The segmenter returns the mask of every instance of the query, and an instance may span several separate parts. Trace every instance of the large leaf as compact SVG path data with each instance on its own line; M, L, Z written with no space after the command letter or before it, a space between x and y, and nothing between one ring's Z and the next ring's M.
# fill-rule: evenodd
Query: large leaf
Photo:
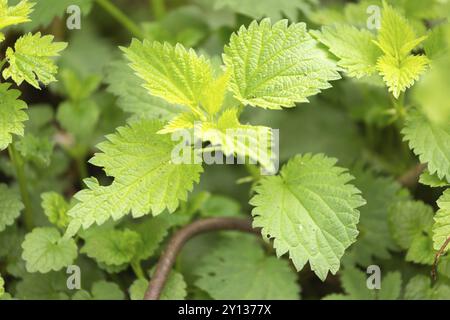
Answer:
M365 204L358 189L347 183L354 178L347 173L345 169L334 166L337 160L320 155L308 155L298 156L289 161L282 169L280 175L264 178L256 189L257 195L252 198L250 203L256 207L252 211L255 227L261 227L263 236L274 239L274 246L278 256L288 253L297 269L301 270L309 259L312 270L324 281L329 271L334 274L339 270L340 260L345 251L355 240L358 234L356 226L359 220L359 212L357 208Z
M100 186L94 178L86 180L88 188L77 193L75 197L79 202L67 213L73 218L69 226L68 234L73 235L82 225L85 229L94 223L101 224L111 217L116 220L131 212L134 217L139 217L149 213L157 216L167 208L171 213L177 208L180 200L186 200L188 191L192 190L194 182L198 182L203 167L199 164L187 163L175 164L172 160L172 152L177 145L169 136L156 134L163 127L159 121L149 120L141 120L124 127L120 127L115 134L107 136L108 140L102 143L97 147L103 152L96 154L91 163L104 168L106 174L115 178L110 186Z
M269 19L265 19L259 23L253 21L248 28L242 26L239 31L231 36L230 44L225 47L224 62L231 72L231 89L237 99L246 104L263 108L278 109L282 107L293 107L296 102L308 102L307 97L317 94L322 90L330 87L329 81L339 79L335 64L328 59L325 52L318 48L318 44L309 34L304 23L300 23L288 25L288 20L282 20L272 25Z

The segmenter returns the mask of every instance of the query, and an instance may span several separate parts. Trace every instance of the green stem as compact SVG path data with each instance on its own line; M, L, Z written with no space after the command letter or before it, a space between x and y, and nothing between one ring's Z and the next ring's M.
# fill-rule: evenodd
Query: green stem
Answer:
M155 19L158 20L159 20L165 15L166 11L165 4L164 0L149 0L153 13Z
M132 261L131 264L131 266L137 278L141 279L145 279L146 278L141 265L139 262L140 261Z
M403 94L402 92L397 100L394 99L394 105L397 115L398 118L402 123L406 115L405 104L405 94L403 91Z
M144 38L144 35L140 27L130 19L129 19L127 15L121 11L118 7L113 4L108 0L96 0L97 3L106 11L120 23L127 29L136 37L142 39Z
M84 179L88 177L88 172L86 163L83 157L76 157L77 170L78 170L79 177L81 182L83 182Z
M33 215L32 208L25 175L24 168L24 161L20 154L15 149L14 143L11 143L8 147L8 152L15 169L20 191L22 200L24 204L25 208L24 217L24 222L25 226L28 231L32 230L34 225L33 220Z

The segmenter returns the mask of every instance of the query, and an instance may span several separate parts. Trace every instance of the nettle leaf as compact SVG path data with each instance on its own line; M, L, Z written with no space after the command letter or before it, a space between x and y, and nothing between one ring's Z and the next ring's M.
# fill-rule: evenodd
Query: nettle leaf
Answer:
M19 192L16 190L11 189L5 184L0 184L0 232L4 230L8 226L12 225L17 218L19 217L21 212L24 208Z
M310 12L309 11L312 5L318 2L315 0L298 0L294 1L290 0L247 0L243 2L238 0L213 0L215 9L228 8L236 12L250 17L254 19L260 19L265 17L269 17L275 20L279 20L285 16L294 21L298 19L298 11Z
M72 300L124 300L125 296L124 292L120 289L119 285L115 283L102 280L96 282L92 285L92 289L90 293L84 290L79 290L72 296Z
M216 122L202 122L197 124L195 134L197 134L202 141L209 141L213 147L216 146L227 156L235 156L249 159L254 163L259 162L263 168L270 172L275 171L273 161L274 155L271 150L272 144L272 133L269 127L260 126L244 125L239 122L237 109L228 109L223 112Z
M239 31L231 36L230 44L225 47L224 61L231 73L230 88L236 98L244 104L272 109L279 109L283 107L294 107L296 102L308 102L307 97L317 94L322 90L332 87L328 81L340 79L336 65L326 57L326 53L318 48L318 44L309 34L304 23L299 23L288 25L288 20L282 20L272 25L270 19L264 19L259 23L253 21L248 28L242 26Z
M327 46L330 50L339 60L338 65L343 68L350 77L360 78L364 76L370 76L376 73L376 64L378 59L382 54L381 49L377 47L374 42L376 36L368 30L358 29L353 26L340 24L340 25L322 27L321 32L313 32L320 42Z
M345 294L332 294L324 297L324 300L373 300L377 299L382 300L397 300L400 296L402 285L401 272L389 272L382 280L380 290L373 290L368 288L366 283L367 281L367 274L357 268L349 267L341 271L341 281Z
M21 140L16 143L16 148L23 158L43 167L47 167L50 163L52 154L54 149L54 143L46 137L37 136L30 134L26 134Z
M187 286L185 282L182 274L176 271L172 270L169 275L160 296L160 300L183 300L187 297L187 292L186 290ZM149 284L148 280L144 279L136 279L132 284L129 289L130 297L131 300L143 300L144 296Z
M195 272L198 277L195 285L206 292L214 299L222 300L225 299L252 299L256 300L271 299L299 299L300 288L296 282L297 275L289 266L288 261L278 259L274 257L267 256L252 235L241 235L233 238L224 239L209 253L204 256Z
M17 5L13 6L8 6L8 0L0 0L0 30L8 26L15 25L23 23L30 21L29 16L32 11L33 7L36 3L31 3L27 0L20 1Z
M450 182L445 179L441 179L436 175L438 174L431 174L427 168L420 176L419 181L422 184L427 185L434 188L450 186Z
M434 213L433 208L420 201L400 201L392 206L389 210L389 224L392 236L398 245L403 249L409 249L415 238L420 237L425 233L430 233L433 222Z
M101 263L118 266L131 262L131 260L136 253L137 248L141 245L142 240L138 233L128 229L121 230L109 229L104 230L95 230L84 237L85 243L80 252L86 254L90 257Z
M429 60L426 56L418 55L412 55L411 51L426 39L426 37L417 37L412 26L404 17L384 1L381 26L376 43L383 52L385 54L379 58L377 64L377 69L384 79L389 89L393 94L396 99L399 95L414 84L424 72L429 64Z
M405 289L405 294L404 298L407 300L447 300L450 295L450 286L443 283L438 283L432 287L430 277L422 275L417 275L410 280L407 285Z
M140 235L141 240L139 248L136 251L136 255L132 258L138 261L147 259L153 255L158 248L160 244L164 239L167 236L169 228L172 226L169 220L164 214L156 217L148 217L145 221L141 221L137 223L128 225L129 228Z
M40 26L47 27L52 22L55 17L63 17L66 12L68 7L72 5L75 5L81 8L82 14L86 14L89 12L93 2L93 0L46 0L42 1L37 1L35 5L34 10L31 15L31 22L24 25L24 30L30 31Z
M50 271L57 271L73 263L73 262L77 256L77 247L75 241L72 239L66 239L62 238L58 230L50 227L46 227L42 228L35 228L31 233L27 234L22 245L23 251L22 257L26 262L26 268L28 272L35 272L46 273Z
M56 80L54 76L57 72L58 68L51 58L59 55L59 52L67 47L67 43L61 42L53 42L54 37L51 35L41 36L40 32L33 35L29 33L19 38L15 44L14 49L8 48L6 52L6 56L9 66L3 70L3 76L6 80L11 77L19 86L24 80L39 90L39 81L46 85Z
M149 118L165 120L171 119L184 109L179 106L171 104L158 97L150 95L148 91L143 87L144 81L136 75L132 73L124 61L117 61L107 67L107 75L105 80L109 86L107 90L118 97L117 104L120 108L126 112L138 115L144 115Z
M404 140L408 141L410 147L419 158L422 163L427 163L429 172L432 174L436 174L439 179L445 179L450 181L450 126L440 126L432 123L422 114L415 110L411 110L407 115L405 127L402 132L404 136Z
M433 241L435 250L439 250L446 241L450 236L450 188L444 191L443 195L439 198L437 202L439 209L434 218L435 222L433 226ZM445 249L445 252L449 250L448 245Z
M36 273L34 274L26 273L22 280L17 285L17 291L16 295L18 299L41 300L63 300L68 298L69 289L67 287L67 274L64 272L48 272L50 273L42 274Z
M0 273L0 299L5 293L4 284L5 284L4 280L1 275Z
M78 202L67 214L72 218L66 235L74 235L81 226L87 228L94 223L101 224L111 217L116 220L131 212L134 217L139 217L151 212L155 216L163 212L167 208L171 213L177 208L180 200L186 200L188 191L192 190L194 182L199 182L199 176L203 169L200 164L176 164L172 162L172 151L177 145L169 136L156 134L163 127L159 121L151 120L141 120L117 129L117 133L107 136L107 140L97 146L102 152L96 154L91 163L97 166L103 167L108 176L114 177L113 183L108 186L100 186L95 179L85 180L88 188L74 195Z
M340 260L345 251L356 239L358 232L356 226L359 220L359 212L357 208L365 204L364 199L359 195L360 191L349 183L353 178L345 169L335 166L337 160L323 155L308 155L294 157L283 167L279 176L266 177L262 179L260 185L255 188L257 195L252 198L250 202L255 207L252 212L254 219L253 227L261 227L263 236L267 238L274 238L274 246L278 256L288 253L297 270L301 270L308 260L312 269L321 280L325 280L329 270L333 275L339 270Z
M13 139L12 134L23 136L24 134L24 121L28 120L28 115L22 110L27 109L26 103L18 99L20 95L20 91L13 89L9 90L10 84L6 83L2 83L0 86L0 151L6 149Z
M69 209L69 205L63 196L55 192L48 192L41 194L42 203L41 205L43 209L45 214L48 218L51 223L56 226L60 228L65 228L69 223L70 219L67 213Z
M373 263L373 257L384 259L389 259L391 256L390 251L394 251L397 247L390 233L388 222L388 214L390 206L399 201L408 199L406 195L399 183L392 179L387 177L377 176L374 172L360 168L356 168L352 173L355 177L353 183L363 194L367 204L360 209L360 219L358 227L360 234L356 242L349 250L349 254L354 256L355 262L362 266L367 266Z
M168 43L151 42L147 40L141 41L134 39L129 48L121 48L124 52L126 57L131 63L130 65L137 75L145 81L144 87L149 90L150 94L162 98L170 103L184 105L196 110L205 90L212 81L213 77L213 72L210 62L203 56L198 57L193 49L186 50L180 43L174 46Z

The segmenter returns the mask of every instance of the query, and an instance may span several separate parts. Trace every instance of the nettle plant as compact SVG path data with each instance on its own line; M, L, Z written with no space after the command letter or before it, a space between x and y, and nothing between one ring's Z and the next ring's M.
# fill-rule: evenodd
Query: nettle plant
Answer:
M0 184L0 274L0 298L76 299L124 299L126 289L131 299L296 299L300 298L299 274L308 276L308 268L323 282L340 271L344 293L328 295L328 299L429 299L450 297L448 245L450 241L450 101L445 87L450 63L448 52L450 32L447 22L440 21L429 31L422 22L432 17L416 15L409 21L404 13L414 9L372 0L346 6L342 17L328 8L313 11L315 1L306 1L299 7L283 1L276 10L248 1L248 8L240 2L215 0L214 9L226 8L255 20L233 32L220 57L210 57L183 46L176 37L169 42L155 40L128 21L127 27L137 36L128 47L120 47L125 59L109 64L105 81L116 102L101 91L102 75L65 68L60 72L58 86L52 89L64 97L54 119L51 108L28 108L8 82L0 84L0 150L8 150L9 160L1 158L0 168L10 180L10 185ZM287 112L324 91L347 89L358 91L359 86L369 86L363 105L388 105L374 112L378 124L394 135L395 148L410 169L397 180L376 171L400 176L394 167L372 154L344 170L335 158L318 152L293 155L277 172L276 154L272 148L277 141L271 127L246 123L244 115L261 110L269 114ZM11 79L18 85L25 81L36 89L55 81L58 69L53 59L68 45L48 35L27 33L6 49L2 64L4 81ZM240 180L251 183L249 200L252 215L243 213L236 200L202 191L191 193L206 167L204 156L217 159L221 157L243 159L251 176ZM28 22L34 5L25 0L14 6L0 0L0 28ZM367 288L364 268L391 259L400 266L387 266L378 290ZM380 29L371 30L352 20L352 12L362 12L375 3L380 11ZM179 252L186 241L201 232L231 230L240 232L204 235L205 254ZM420 174L420 183L439 193L438 211L408 191L413 188ZM71 159L86 188L76 192L56 178L67 171ZM306 23L279 19L299 9L313 22L325 25L318 30L308 30ZM386 142L373 137L373 118L361 119L370 149ZM99 143L89 171L84 160L90 155L91 144L117 124L123 124ZM402 260L432 269L440 277L433 286L431 280ZM133 115L125 120L113 117L112 104ZM402 272L414 274L403 291ZM69 188L75 194L69 202L61 193ZM152 30L163 28L165 21L162 17ZM97 1L108 10L108 0ZM36 213L36 203L42 207L43 214ZM275 19L262 18L275 11ZM411 150L423 164L417 165ZM56 143L66 156L57 151Z

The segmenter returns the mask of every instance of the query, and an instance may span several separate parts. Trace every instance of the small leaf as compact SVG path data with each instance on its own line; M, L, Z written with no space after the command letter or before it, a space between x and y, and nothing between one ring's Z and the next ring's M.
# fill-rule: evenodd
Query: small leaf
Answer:
M427 163L430 174L436 174L439 179L445 179L450 180L450 126L440 126L432 123L422 114L415 110L411 110L407 115L405 127L402 132L404 136L404 140L408 141L410 147L419 158L422 163Z
M4 184L0 184L0 232L4 230L8 226L12 225L17 218L19 217L21 212L24 208L19 192L15 190L8 188L8 186Z
M8 0L0 0L0 30L8 26L15 25L31 21L29 18L29 16L32 11L34 4L29 2L28 0L24 0L20 1L17 5L13 6L8 6Z
M109 265L118 266L131 262L133 256L137 253L137 249L142 245L142 240L138 233L128 229L122 230L107 229L105 230L95 230L85 237L85 243L80 252L83 253L101 263Z
M435 250L439 250L448 238L450 238L450 189L447 189L443 194L438 200L437 202L439 209L434 218L435 222L433 226L433 241ZM447 246L444 252L447 252L450 248L450 246Z
M195 283L198 287L206 292L214 299L222 300L227 299L250 299L254 300L275 299L299 299L300 288L296 283L296 273L290 269L286 260L280 260L275 257L266 256L261 247L253 237L248 235L227 239L222 239L221 243L208 254L203 257L199 266L195 271L198 279Z
M69 209L69 205L66 201L63 196L55 192L47 192L42 194L41 195L42 203L41 205L43 209L45 214L48 218L51 223L60 228L66 228L70 220L67 214Z
M6 58L10 65L3 70L3 76L6 80L11 77L19 86L24 80L36 88L40 90L39 81L46 85L56 80L54 76L57 72L57 66L50 58L58 56L60 51L67 47L67 43L59 42L53 42L53 35L41 36L40 32L33 35L29 33L19 38L15 44L14 49L8 48L6 52Z
M10 84L6 83L2 83L0 86L0 151L6 149L13 139L13 134L23 136L24 132L24 121L28 120L28 115L22 110L27 109L26 103L18 99L20 95L20 91L13 89L9 90Z
M63 239L57 229L46 227L44 228L36 228L30 233L26 235L25 240L22 245L23 251L22 257L26 262L26 267L28 272L35 272L46 273L50 271L57 271L73 263L73 262L77 256L77 247L75 241L72 239Z

